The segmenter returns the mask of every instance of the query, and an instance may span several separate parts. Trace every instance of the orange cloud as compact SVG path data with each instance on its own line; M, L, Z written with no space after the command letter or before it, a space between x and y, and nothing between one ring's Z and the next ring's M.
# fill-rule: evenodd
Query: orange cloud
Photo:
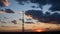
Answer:
M10 5L9 4L8 0L0 0L0 2L1 2L6 6Z

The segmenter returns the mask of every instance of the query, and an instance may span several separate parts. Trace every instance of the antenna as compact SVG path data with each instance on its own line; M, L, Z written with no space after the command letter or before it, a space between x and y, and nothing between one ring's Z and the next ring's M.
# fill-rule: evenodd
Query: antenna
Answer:
M22 15L23 13L22 17L23 15L22 20L22 32L24 32L24 11L21 12L23 12Z

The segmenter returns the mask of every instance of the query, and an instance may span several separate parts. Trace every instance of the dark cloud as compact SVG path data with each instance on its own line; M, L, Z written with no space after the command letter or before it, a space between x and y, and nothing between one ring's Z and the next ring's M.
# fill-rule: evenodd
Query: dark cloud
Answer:
M33 3L37 3L43 5L45 5L47 2L47 0L29 0Z
M49 3L54 4L52 5L60 4L60 0L49 0Z
M29 0L15 0L21 2L25 2Z
M30 1L32 3L38 3L41 9L43 8L41 7L47 4L51 4L53 6L48 10L56 11L60 11L60 0L15 0L22 4L22 2L25 2ZM32 9L34 7L33 5Z
M36 8L36 6L31 6L32 8Z
M0 9L0 11L5 11L2 9Z
M3 10L5 9L0 9L0 14L1 12L4 13L16 13L14 11L10 9L7 9Z
M53 5L50 9L50 10L55 11L60 11L60 5Z
M50 9L50 10L55 11L60 11L60 0L31 0L32 3L37 3L41 6L39 7L42 8L42 6L47 4L51 4L52 6Z
M30 24L35 24L32 22L25 22L23 23Z
M34 8L40 8L38 7L37 7L33 5L33 6L30 7Z
M55 13L50 16L50 17L52 21L57 21L55 22L60 23L60 14L59 13Z
M27 15L32 15L33 20L34 19L38 19L37 20L41 21L40 18L41 20L44 15L42 12L43 11L37 10L29 10L25 12L26 15L29 16Z
M51 23L55 23L59 24L60 22L60 14L56 13L52 14L52 15L48 12L45 13L47 14L42 13L42 11L38 10L29 10L25 12L26 15L29 16L27 15L32 15L32 18L35 19L39 20L39 22L49 23L53 22Z
M8 13L15 13L13 10L9 9L5 9L5 12Z
M33 18L40 18L40 15L42 18L43 14L42 11L38 10L29 10L24 13L27 15L32 15Z
M50 10L55 11L60 11L60 0L52 0L48 1L52 4L52 8L51 6Z
M1 1L0 3L0 7L4 7L4 5Z
M17 24L17 22L18 21L15 20L11 21L12 23Z

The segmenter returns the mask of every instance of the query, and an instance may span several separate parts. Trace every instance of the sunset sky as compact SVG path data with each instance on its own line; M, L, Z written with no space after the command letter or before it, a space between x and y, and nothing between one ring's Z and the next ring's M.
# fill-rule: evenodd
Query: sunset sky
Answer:
M34 0L9 0L7 1L8 3L6 3L6 5L8 4L8 6L5 6L5 7L1 7L3 9L8 11L8 9L12 10L13 12L15 12L15 13L9 13L5 11L6 13L4 13L4 11L3 12L2 11L0 11L1 14L0 14L0 18L3 21L9 22L13 20L17 20L17 21L20 22L18 21L20 18L22 16L20 14L17 13L24 11L26 12L26 11L33 10L32 12L30 12L29 14L31 14L33 18L35 17L38 18L38 20L40 20L40 17L43 17L44 18L46 17L47 19L50 20L49 18L53 18L53 22L55 18L58 20L59 17L60 17L60 14L59 14L60 12L59 11L60 11L60 8L58 8L59 7L59 0L57 1L56 0L54 1L54 0L51 0L51 1L50 0L47 0L45 1L45 0L35 0L35 1ZM38 11L39 10L39 11L42 11L43 15L40 16L39 12L36 12L36 14L33 12L35 10L35 11ZM59 17L56 17L56 15L58 16L59 15ZM57 13L56 15L54 15L55 13ZM46 12L49 12L46 14ZM48 14L50 13L50 16ZM35 15L33 15L34 13ZM52 17L54 15L54 17ZM48 19L47 17L49 17ZM55 5L56 2L56 5ZM52 14L54 14L52 15ZM5 18L5 17L7 17ZM2 13L1 12L2 12ZM27 12L28 13L28 12ZM40 12L41 13L41 12ZM3 14L4 13L4 14ZM46 16L45 16L46 15ZM47 15L48 15L48 16ZM44 17L43 16L44 16Z
M14 27L11 27L9 28L9 27L7 27L7 29L4 29L5 27L0 27L0 29L2 29L2 30L10 30L11 29L11 32L13 28L15 30L17 25L17 29L21 29L22 30L22 24L23 22L22 19L24 19L24 27L26 31L26 29L30 29L31 31L32 29L34 30L34 29L37 29L38 31L41 31L39 30L41 28L41 29L44 29L47 28L47 30L50 28L50 30L58 30L58 29L60 30L59 27L60 27L60 0L0 0L0 26L8 26L9 25L9 26L15 26L15 28ZM23 11L25 12L23 13ZM27 21L26 23L25 21ZM23 15L24 14L24 15ZM24 18L23 17L24 17ZM30 21L29 20L30 20ZM29 21L29 22L28 22ZM33 22L32 21L33 21ZM3 28L3 29L2 28ZM20 31L20 30L19 31Z

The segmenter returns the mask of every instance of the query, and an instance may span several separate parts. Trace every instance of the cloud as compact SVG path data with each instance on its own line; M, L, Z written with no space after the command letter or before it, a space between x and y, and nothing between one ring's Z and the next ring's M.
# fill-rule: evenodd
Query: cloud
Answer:
M30 3L34 3L37 4L35 3L39 4L39 5L41 9L41 6L45 5L47 2L47 0L15 0L18 1L19 4L22 4L27 3L29 1ZM23 3L23 2L24 2L25 3Z
M43 6L47 4L51 4L53 6L49 8L51 9L48 10L56 11L60 11L60 0L15 0L22 4L22 2L23 2L27 3L25 2L29 1L32 3L33 3L37 4L35 3L39 4L40 8L42 9ZM32 6L33 9L35 6ZM25 3L23 3L23 4L24 4Z
M6 7L7 5L8 7L9 3L8 0L4 0L2 1Z
M31 15L33 19L37 19L39 22L50 23L52 22L53 23L57 22L55 23L59 24L60 22L60 14L58 13L50 14L50 12L46 12L45 14L40 10L29 10L24 13L28 16L29 15Z
M13 10L9 9L5 9L5 12L8 13L15 13Z
M40 22L44 22L47 23L48 21L48 23L53 21L57 23L59 23L60 21L60 17L59 19L60 15L60 14L56 12L60 11L60 0L18 0L19 3L22 2L30 1L31 3L38 4L38 7L42 9L43 9L43 11L41 10L28 10L24 13L28 16L28 15L32 15L32 18L35 19L37 18ZM45 12L45 14L42 12L47 11L44 9L47 9L48 12ZM33 8L35 8L35 6L30 6ZM48 8L46 8L47 6ZM48 6L49 6L50 7L48 7ZM54 14L51 14L52 13Z
M16 0L19 4L24 5L24 3L29 3L27 1L29 0Z
M8 6L9 5L8 0L0 0L0 7Z
M3 21L0 19L1 24L2 23L6 23L7 22Z
M40 16L44 16L43 15L42 11L38 10L29 10L24 13L27 15L32 15L32 17L36 18L36 17L40 18Z
M2 2L0 2L0 7L3 7L4 6Z
M57 23L60 23L60 14L59 13L55 13L51 15L50 16L51 20L53 21L57 21Z
M15 20L11 21L12 23L17 24L17 22L18 21Z
M50 9L50 10L55 11L60 11L60 0L29 0L33 3L38 3L40 6L41 7L47 4L51 4L52 6Z
M52 0L48 1L52 4L52 8L51 6L50 10L55 11L60 11L60 0Z
M8 13L15 13L13 10L9 9L4 9L6 10L1 9L0 12L1 13L3 14Z

